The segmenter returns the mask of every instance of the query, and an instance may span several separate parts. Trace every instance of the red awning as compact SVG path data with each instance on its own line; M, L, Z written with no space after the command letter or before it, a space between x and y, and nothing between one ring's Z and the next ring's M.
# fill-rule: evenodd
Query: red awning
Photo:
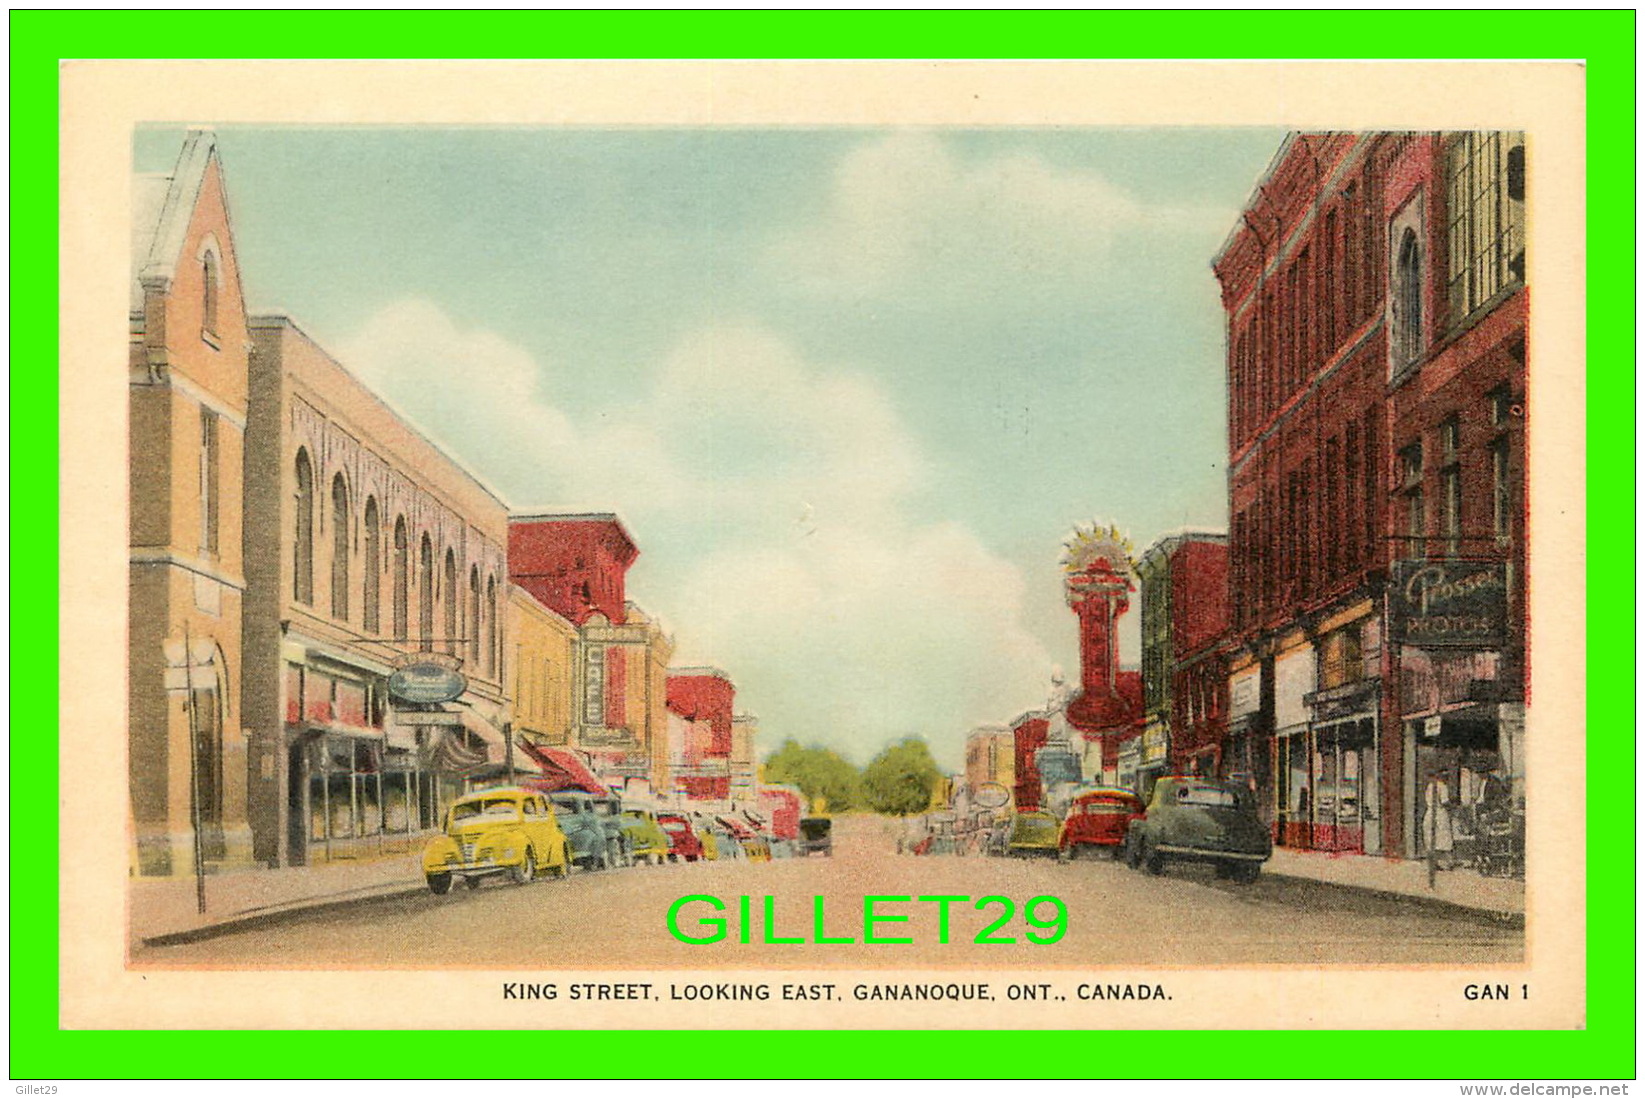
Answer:
M565 749L536 745L521 739L517 745L542 769L542 777L525 780L533 787L550 791L565 789L579 789L604 797L614 797L613 792L600 781L574 752Z

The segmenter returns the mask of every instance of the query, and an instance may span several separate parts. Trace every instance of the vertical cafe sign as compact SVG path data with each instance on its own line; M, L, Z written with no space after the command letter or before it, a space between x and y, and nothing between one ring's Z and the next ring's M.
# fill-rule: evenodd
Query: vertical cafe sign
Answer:
M1425 648L1499 649L1507 644L1507 565L1502 561L1404 560L1395 562L1389 590L1389 614L1394 642Z

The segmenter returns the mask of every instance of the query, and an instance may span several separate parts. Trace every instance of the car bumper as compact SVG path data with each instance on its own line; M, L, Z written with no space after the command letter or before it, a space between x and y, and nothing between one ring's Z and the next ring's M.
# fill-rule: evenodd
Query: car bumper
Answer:
M1229 860L1261 863L1266 861L1271 857L1271 853L1260 853L1216 850L1168 844L1158 844L1153 848L1158 852L1178 859L1195 859L1207 861L1220 861Z

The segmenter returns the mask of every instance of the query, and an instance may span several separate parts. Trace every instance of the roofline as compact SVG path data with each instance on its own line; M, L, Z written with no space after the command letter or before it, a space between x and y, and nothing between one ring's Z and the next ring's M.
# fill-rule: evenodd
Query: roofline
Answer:
M173 171L165 174L144 174L152 177L169 179L169 185L159 212L155 232L149 251L137 271L138 281L145 285L153 283L168 285L174 276L210 163L217 155L215 134L211 130L195 128L187 131Z
M1223 242L1210 261L1213 268L1223 260L1235 241L1244 225L1244 213L1254 208L1256 199L1265 184L1272 179L1275 171L1282 162L1302 132L1294 130L1287 133L1285 138L1249 191L1245 201L1240 208L1241 217L1230 230Z
M539 506L530 508L510 511L508 518L509 524L536 522L561 522L604 523L614 526L636 556L641 552L638 543L619 514L613 511L559 510Z
M247 311L247 330L288 328L300 335L339 370L379 402L414 435L434 449L459 472L507 512L510 506L489 483L464 462L453 448L428 432L387 397L361 379L318 340L289 312L280 310L261 310L254 313Z
M1226 531L1194 529L1186 528L1160 536L1139 555L1139 563L1161 553L1169 553L1181 545L1193 543L1227 545L1230 537Z
M670 668L666 670L666 677L671 678L679 677L683 678L690 677L694 678L709 677L722 679L729 683L733 683L730 675L721 669L710 666L695 666L680 668Z

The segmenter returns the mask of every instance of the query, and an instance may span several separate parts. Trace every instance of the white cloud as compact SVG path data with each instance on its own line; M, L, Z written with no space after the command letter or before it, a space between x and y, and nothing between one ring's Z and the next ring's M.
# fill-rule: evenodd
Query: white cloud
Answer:
M757 711L767 743L791 736L834 743L865 762L889 737L924 732L945 763L958 765L963 734L976 722L1006 719L1040 695L1051 658L1023 624L1024 581L1019 571L958 524L915 521L910 506L934 472L887 394L872 378L843 366L813 364L773 333L753 324L727 324L690 333L656 364L647 391L620 395L593 421L575 421L552 403L553 368L495 334L461 329L432 303L403 301L380 312L338 350L343 361L496 486L505 499L522 506L560 503L616 509L628 519L643 549L631 592L675 629L680 663L711 662L727 669L740 686L739 707Z
M926 132L901 132L867 141L843 157L836 171L825 217L778 242L770 255L775 276L808 291L864 296L895 290L969 299L1007 288L1057 296L1090 292L1089 282L1113 255L1116 234L1123 230L1193 230L1221 234L1230 223L1231 211L1146 203L1095 172L1061 168L1035 152L1015 152L967 163L939 135Z

